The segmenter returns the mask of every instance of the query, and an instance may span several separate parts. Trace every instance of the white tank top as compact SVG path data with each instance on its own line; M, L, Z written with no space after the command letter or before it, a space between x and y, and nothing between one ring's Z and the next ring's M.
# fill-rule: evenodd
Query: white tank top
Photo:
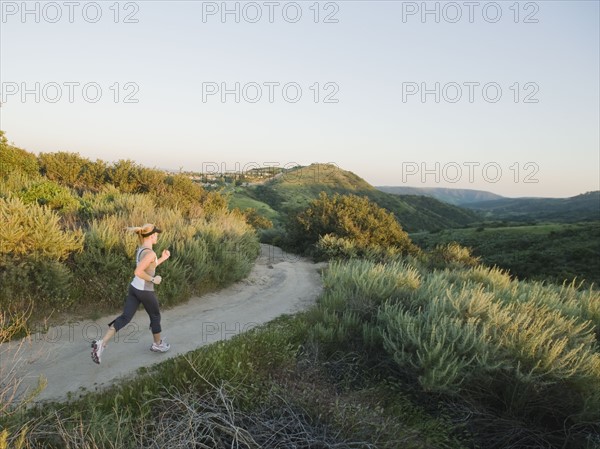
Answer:
M131 283L132 286L139 290L148 291L154 291L154 285L151 281L146 281L136 275L133 279ZM137 249L136 258L136 267L140 262L141 258L141 254L146 250L153 251L149 248L145 247L141 247ZM149 276L154 277L155 275L155 270L149 266L145 271ZM156 254L154 254L155 261L156 263Z

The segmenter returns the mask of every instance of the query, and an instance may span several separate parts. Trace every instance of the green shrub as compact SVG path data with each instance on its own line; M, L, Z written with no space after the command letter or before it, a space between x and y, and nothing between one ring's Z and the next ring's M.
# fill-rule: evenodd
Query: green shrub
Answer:
M63 231L59 223L60 218L56 213L45 207L34 204L25 204L18 198L0 199L0 255L9 255L13 257L27 257L34 260L47 259L60 261L66 259L71 253L81 251L83 244L83 233L79 231Z
M364 260L355 260L348 262L332 261L323 279L324 293L319 300L318 307L311 313L314 324L310 332L311 340L320 343L323 353L332 354L342 349L353 351L365 346L372 355L377 355L377 351L373 344L381 339L375 328L379 307L389 300L397 301L406 296L419 287L421 282L420 275L415 269L400 262L394 262L382 264Z
M109 166L107 176L108 182L118 188L121 192L128 193L132 193L137 192L140 186L139 181L139 174L142 168L132 160L120 160Z
M73 196L69 190L54 182L45 180L33 183L29 186L17 194L25 204L37 204L41 206L47 206L54 210L64 213L71 213L77 211L80 205L78 197Z
M312 201L307 209L295 216L288 225L290 234L289 239L291 246L303 252L313 251L321 238L329 235L335 238L347 239L359 248L365 249L371 247L392 248L400 253L415 253L419 250L412 244L408 236L402 229L394 215L372 202L367 198L354 195L347 195L341 196L337 194L330 198L323 191L317 199ZM323 243L320 247L327 251L327 247ZM332 244L328 247L335 250L336 245Z
M311 340L325 360L340 352L359 354L363 370L378 366L379 376L395 377L400 384L413 382L422 390L461 404L478 416L494 416L506 426L504 444L512 441L509 435L523 425L531 435L553 434L552 441L584 448L573 442L600 430L592 424L600 422L600 354L597 337L600 321L597 317L600 294L593 290L580 290L575 286L558 286L512 280L503 270L481 266L429 272L421 268L417 269L404 262L380 264L358 260L333 262L324 277L324 292L316 309L309 313Z
M238 209L233 209L245 219L247 223L256 229L263 229L261 230L272 229L273 225L272 221L265 217L259 214L256 209L252 208L247 208L242 211Z
M9 145L4 132L0 130L0 179L16 172L22 173L28 176L35 176L39 174L39 168L36 156L24 150Z
M79 189L97 192L101 191L106 184L108 175L108 167L107 163L101 160L91 161L85 160L81 166L77 184L76 185Z
M18 196L19 193L26 190L35 183L43 182L46 179L39 174L35 175L28 175L18 170L12 172L4 177L0 177L0 197L5 198L5 199L14 196Z
M418 288L421 282L420 276L415 269L400 262L392 262L383 264L364 260L357 260L349 262L332 262L323 280L326 293L320 302L328 307L328 292L335 291L341 292L344 298L349 301L354 300L361 301L367 298L376 306L391 298L399 298ZM335 310L343 310L348 304L342 304L332 308Z
M472 250L455 242L451 242L444 245L438 245L433 249L429 255L433 269L434 268L453 267L470 266L470 267L478 265L480 263L480 259L472 255Z
M122 306L127 289L127 283L131 281L135 264L127 247L126 237L124 227L117 216L110 216L100 220L93 220L85 231L85 243L83 251L75 255L72 267L76 280L73 288L77 292L76 296L86 303L96 303L96 309L109 306L116 307Z
M150 191L158 206L176 208L185 216L189 218L200 218L205 217L209 218L214 214L218 214L227 210L227 203L224 197L216 192L207 192L203 187L191 180L188 176L181 174L167 176L162 184L155 184Z
M486 361L491 357L488 349L482 342L486 340L477 330L477 322L468 321L464 322L458 318L440 315L416 315L404 310L400 305L382 307L379 318L382 325L382 335L385 348L399 366L414 374L425 391L431 391L449 393L458 393L462 384L469 385L472 381L472 374L478 366L477 356ZM497 367L491 364L486 369Z
M241 278L248 274L255 258L259 255L259 246L256 235L252 227L232 213L226 212L212 218L195 236L205 242L209 265L207 272L217 285L224 285Z
M546 308L526 303L506 305L496 302L494 295L483 290L466 288L459 291L452 289L428 302L427 307L417 313L405 309L402 304L386 305L379 314L385 348L401 367L417 374L419 382L425 390L438 392L486 403L496 394L503 398L502 412L554 427L567 420L573 425L590 420L598 420L600 407L600 355L589 323L573 318L568 318Z
M89 164L89 160L82 158L78 153L62 152L57 152L53 153L41 153L38 158L41 172L44 175L50 180L71 188L79 187L81 184L80 176L85 165Z
M138 186L136 190L139 193L151 193L156 196L162 195L166 189L166 185L165 181L167 177L166 173L162 170L147 168L142 168L140 167L137 173Z
M516 285L518 285L518 281L513 281L508 273L508 272L497 267L489 267L482 265L466 270L447 269L444 271L448 280L453 283L469 282L483 285L491 289L502 291L507 290Z
M347 238L337 237L331 234L321 236L316 245L317 253L326 259L354 259L363 256L364 251L353 241Z
M170 228L182 219L180 210L168 208L157 208L151 195L135 193L123 193L113 186L106 186L97 194L85 193L82 197L82 201L85 205L90 221L94 219L100 220L105 219L109 220L116 233L120 233L126 227L148 222L160 223L161 227L166 229ZM132 242L136 241L132 238Z
M0 282L2 286L0 293L0 305L21 312L27 299L34 298L35 308L34 314L36 319L44 314L48 314L54 311L66 311L74 304L74 297L72 293L72 286L74 278L70 270L65 264L55 260L23 258L16 259L1 254L0 259Z
M349 238L337 237L331 233L321 237L315 246L315 254L317 258L345 260L353 259L357 258L379 262L392 261L398 258L402 255L401 249L396 246L384 246L377 244L366 244L358 242Z
M64 263L67 258L81 251L83 247L83 234L79 231L65 231L60 227L58 214L46 208L34 204L26 205L19 198L0 199L0 285L0 302L5 307L15 307L15 311L22 311L24 298L35 297L36 314L55 309L64 310L72 306L73 296L71 290L73 279L72 273Z

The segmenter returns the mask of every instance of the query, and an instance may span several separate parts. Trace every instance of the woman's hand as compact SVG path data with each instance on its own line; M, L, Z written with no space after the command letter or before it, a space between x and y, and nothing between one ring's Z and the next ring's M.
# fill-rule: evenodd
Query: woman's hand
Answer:
M158 285L161 283L162 279L163 278L159 275L157 276L155 276L152 281L153 284Z
M162 253L161 258L157 260L157 265L163 262L169 258L171 254L169 250L165 249Z

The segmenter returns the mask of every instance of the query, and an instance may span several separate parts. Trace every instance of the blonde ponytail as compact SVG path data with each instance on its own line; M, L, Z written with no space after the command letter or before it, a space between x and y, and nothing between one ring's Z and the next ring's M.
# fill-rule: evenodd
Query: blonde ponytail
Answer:
M147 233L152 231L155 227L153 224L147 223L142 226L138 226L128 227L125 229L129 232L135 233L138 237L140 244L142 244L144 240L143 234Z

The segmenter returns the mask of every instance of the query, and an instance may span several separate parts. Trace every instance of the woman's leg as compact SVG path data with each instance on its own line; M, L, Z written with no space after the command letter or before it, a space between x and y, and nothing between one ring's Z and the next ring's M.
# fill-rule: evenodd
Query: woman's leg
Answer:
M117 332L128 324L134 316L141 301L139 297L141 292L131 285L129 285L128 294L126 298L124 308L122 314L110 323L109 324L109 328L102 339L105 347L106 344L115 334Z
M102 353L106 347L109 340L112 339L116 332L125 326L130 322L134 315L140 302L137 296L136 289L130 285L127 297L126 298L123 313L109 324L109 328L102 339L92 342L92 360L99 365L101 362L101 357Z
M109 340L113 338L116 332L116 330L114 327L114 325L110 325L109 328L102 339L101 339L103 343L103 346L106 347Z
M170 349L170 345L161 339L161 318L158 301L157 297L153 291L144 291L140 298L150 318L150 326L153 336L154 343L151 347L151 350L157 352L165 352Z
M150 328L152 332L153 336L154 343L160 344L161 340L161 317L159 307L158 299L153 291L144 291L140 296L141 301L144 307L150 318Z

